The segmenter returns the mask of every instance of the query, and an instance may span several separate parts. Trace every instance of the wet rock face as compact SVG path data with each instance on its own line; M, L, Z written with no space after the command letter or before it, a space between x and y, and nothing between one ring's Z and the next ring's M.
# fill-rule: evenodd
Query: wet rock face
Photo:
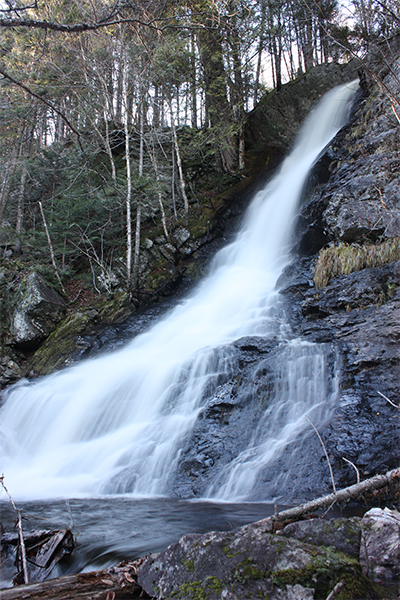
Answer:
M341 147L336 147L336 156L331 166L332 174L319 199L323 229L330 239L351 243L377 239L382 235L388 238L400 236L400 160L398 151L400 142L400 127L391 107L390 100L383 93L376 90L365 102L360 119L352 126ZM398 93L399 65L395 62L393 66L393 74L386 77L385 84L394 94Z
M335 378L337 354L330 343L311 348L308 356L300 347L273 337L245 337L234 342L230 350L234 358L233 375L226 374L214 389L209 391L209 396L190 434L181 447L177 468L167 492L182 497L222 497L226 500L244 497L259 501L268 501L279 498L282 503L302 501L331 491L331 484L322 446L308 423L304 420L296 424L291 434L285 439L286 412L291 415L292 405L299 401L305 403L311 401L296 394L296 378L301 382L308 372L302 370L304 365L308 365L310 375L317 364L323 364L317 386L331 394L335 387ZM331 406L313 410L313 418L318 427L329 421L328 417L332 412ZM244 452L243 467L239 466L240 477L235 475L234 479L240 481L239 485L228 483L240 452ZM260 458L264 452L269 458L252 463L251 444L261 448ZM289 417L287 427L290 432L293 425ZM291 384L287 383L287 373L291 373ZM300 362L296 362L298 357L297 348L301 355Z
M398 386L400 374L399 326L400 312L400 262L393 262L333 278L322 290L314 288L313 275L316 253L328 243L370 244L400 235L400 129L389 100L376 89L360 106L353 122L333 141L328 150L331 177L323 184L317 176L316 184L303 204L297 230L296 250L300 254L280 278L278 285L286 301L286 311L294 334L314 342L330 342L336 345L341 361L340 385L336 408L329 424L319 429L332 463L336 485L345 486L356 482L356 471L342 459L352 460L364 477L396 467L400 459L400 413L381 394L400 405ZM388 76L384 83L397 94L399 85L394 76ZM398 76L399 67L395 63L394 68ZM316 464L311 454L308 459Z
M45 280L37 273L33 272L26 278L24 289L21 289L19 299L15 310L12 316L11 331L13 345L21 349L34 349L53 331L66 312L66 307L64 302L58 294L46 284Z
M325 442L333 467L336 484L342 487L356 482L356 471L342 459L351 460L359 469L363 478L397 467L400 457L400 413L381 394L392 400L395 404L399 404L398 383L400 375L400 352L399 348L400 330L400 293L397 286L399 263L390 263L376 269L366 269L347 276L335 278L322 290L317 290L310 285L300 282L292 286L286 279L287 314L296 334L315 342L333 342L337 347L340 357L340 385L336 407L329 424L319 430ZM386 289L393 280L394 297L388 299ZM307 460L314 462L311 454Z

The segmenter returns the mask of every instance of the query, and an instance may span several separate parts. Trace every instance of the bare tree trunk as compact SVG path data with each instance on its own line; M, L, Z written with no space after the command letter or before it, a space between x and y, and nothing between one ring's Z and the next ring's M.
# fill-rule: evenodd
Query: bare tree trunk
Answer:
M142 208L140 195L138 196L137 203L136 219L135 234L134 258L133 269L133 280L134 288L137 290L139 286L139 270L140 248L141 220L141 208Z
M12 176L15 169L16 159L16 146L14 149L13 155L9 161L6 164L3 181L0 192L0 228L3 221L5 209L8 201L10 186L10 181Z
M19 188L18 192L17 201L17 214L15 231L16 235L16 240L15 244L14 249L15 254L21 254L21 237L23 224L24 210L24 202L25 188L28 171L27 163L25 160L22 165Z
M161 219L164 233L167 239L169 238L169 235L166 222L166 217L163 203L162 199L162 195L160 187L160 177L158 167L157 160L154 148L154 145L152 149L149 144L147 144L147 150L154 169L156 175L156 179L158 186L158 198L161 214Z
M189 209L189 204L186 192L181 159L178 141L176 131L174 116L172 108L172 103L170 100L171 123L175 150L177 163L178 167L180 187L182 196L184 202L184 206L185 216L187 217Z
M123 64L122 93L124 105L123 118L125 141L126 174L127 180L126 207L126 228L127 236L126 265L127 287L129 298L131 301L132 291L132 234L131 211L132 182L130 152L130 139L128 107L127 71L128 67L126 57L124 57Z
M239 135L239 152L238 156L239 160L239 169L242 170L245 168L245 146L244 127L244 123L242 122L240 126Z
M112 171L112 177L113 181L116 181L116 171L115 162L112 153L109 136L109 128L107 114L106 110L104 108L104 112L103 114L106 132L105 131L105 136L104 140L107 154L109 158Z
M254 104L256 104L258 100L258 91L260 79L261 71L261 67L262 53L264 48L265 38L266 9L266 0L261 0L261 17L258 50L257 65L256 72L254 88Z
M191 29L190 38L190 48L191 52L190 56L191 78L190 84L191 104L191 122L192 128L197 128L197 87L196 66L195 45L194 33Z
M160 111L159 100L160 102L159 93L159 86L155 83L154 90L153 112L153 125L154 129L158 129L160 125Z
M173 146L172 151L172 179L171 186L172 200L173 208L175 219L178 219L178 216L176 206L175 182L176 164L175 151Z
M141 98L139 108L140 133L139 154L139 177L143 176L144 153L144 121L143 108L144 110L143 103L143 98Z
M45 217L42 204L40 200L39 202L39 206L44 226L49 247L50 254L52 263L55 271L55 274L60 284L62 290L64 294L66 293L61 279L58 270L56 263L52 244Z

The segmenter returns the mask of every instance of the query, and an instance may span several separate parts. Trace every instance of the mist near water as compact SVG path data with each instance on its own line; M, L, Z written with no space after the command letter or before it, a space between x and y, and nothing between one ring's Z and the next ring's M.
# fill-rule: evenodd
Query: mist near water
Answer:
M0 468L10 493L16 498L74 497L85 495L126 493L141 496L160 496L168 493L168 483L177 465L183 441L189 435L204 404L220 383L234 374L238 364L228 344L246 335L278 336L287 344L286 365L277 376L281 386L275 396L274 420L265 415L247 450L217 476L207 495L224 500L251 500L253 487L262 468L280 452L287 442L309 425L303 416L317 407L321 414L328 409L337 390L335 382L320 384L321 378L328 382L323 349L297 340L289 342L285 338L286 325L279 307L279 295L275 288L276 281L289 259L290 241L299 200L310 170L323 149L347 120L349 107L358 84L354 82L330 91L306 121L296 145L266 188L255 196L236 240L216 255L210 273L191 295L162 320L120 350L85 362L33 382L22 381L5 392L6 400L0 412Z

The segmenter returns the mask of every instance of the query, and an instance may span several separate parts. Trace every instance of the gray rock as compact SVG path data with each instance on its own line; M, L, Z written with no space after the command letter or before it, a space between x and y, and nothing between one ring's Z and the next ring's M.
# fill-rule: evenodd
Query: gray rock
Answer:
M400 513L394 510L374 508L367 512L364 516L361 522L362 528L362 532L360 554L360 562L362 566L364 574L374 581L378 581L388 579L394 579L399 580L400 576Z
M19 379L22 377L22 371L20 367L15 361L11 360L10 359L7 363L3 373L3 375L7 380L11 381Z
M313 519L300 521L288 524L279 534L285 537L291 537L303 542L326 547L333 546L338 550L350 556L359 557L361 531L360 526L360 517L348 518L340 518L332 520Z
M305 299L302 304L302 315L317 315L324 316L340 312L348 312L354 309L364 309L370 306L378 306L385 303L392 296L400 285L400 261L395 261L379 267L363 269L345 276L336 277L331 280L326 287L319 291L314 288L305 291L304 295Z
M227 533L210 532L204 535L192 534L183 536L178 543L170 546L164 551L145 560L138 570L138 582L150 596L158 598L196 598L240 600L244 598L269 598L273 600L311 600L316 596L326 598L340 577L355 579L364 578L357 562L332 549L321 548L268 533L266 525L261 522ZM352 591L346 590L349 599L354 597Z
M190 237L190 231L187 229L182 227L175 232L172 237L173 237L176 243L176 247L179 249Z
M29 349L37 347L55 328L57 324L63 317L66 311L66 307L64 302L58 294L46 284L45 280L38 273L34 272L27 277L26 282L25 289L20 291L18 303L12 318L11 328L12 340L14 345L23 349Z
M167 243L160 246L160 251L165 258L169 261L173 263L175 262L176 249L172 244L168 243Z

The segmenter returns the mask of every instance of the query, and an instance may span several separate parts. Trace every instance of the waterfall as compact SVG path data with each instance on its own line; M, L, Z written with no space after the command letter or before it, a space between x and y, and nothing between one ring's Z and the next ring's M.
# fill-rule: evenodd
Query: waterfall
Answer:
M229 343L245 335L283 335L284 319L280 312L275 282L289 260L288 252L297 205L309 171L323 149L345 123L357 82L334 89L326 95L306 122L296 146L266 188L257 194L250 207L243 226L235 241L217 254L209 276L198 286L197 290L166 317L119 351L87 361L37 381L19 383L5 392L5 402L0 414L1 471L5 474L7 486L15 497L47 497L107 493L130 493L149 496L165 494L177 463L182 442L192 429L207 399L219 385L230 378L237 368L236 355ZM293 364L294 374L280 373L282 405L279 409L279 393L275 401L275 420L271 430L272 444L257 433L248 450L233 463L220 481L220 493L244 497L251 492L252 482L246 488L245 463L254 475L300 426L299 419L304 413L328 402L332 391L324 390L313 396L314 379L324 368L319 350L300 342L290 345L288 363ZM308 363L302 372L303 384L294 384L298 363Z

